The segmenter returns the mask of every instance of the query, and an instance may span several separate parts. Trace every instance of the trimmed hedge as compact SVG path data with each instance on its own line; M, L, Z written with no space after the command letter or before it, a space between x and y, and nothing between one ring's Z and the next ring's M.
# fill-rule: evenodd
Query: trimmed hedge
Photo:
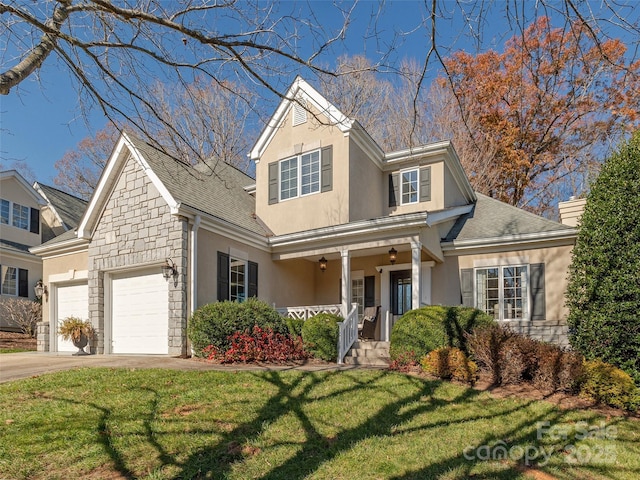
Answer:
M633 411L638 410L639 396L638 390L631 376L627 373L611 364L598 360L593 361L588 361L584 363L584 371L580 379L580 394L593 398L597 403L602 403L616 407Z
M466 334L477 327L495 325L495 320L484 312L473 308L465 307L426 306L419 309L409 311L396 321L391 333L390 352L391 359L417 362L434 349L445 347L457 347L468 356Z
M195 311L189 321L188 334L195 356L200 357L205 357L204 349L212 345L219 351L227 351L231 345L230 337L237 332L251 332L256 325L263 329L270 329L275 333L288 334L289 330L285 321L272 306L253 297L242 303L226 301L208 304L201 307Z
M477 365L466 356L460 349L453 347L444 347L432 351L421 359L421 367L425 372L442 379L452 379L472 384L475 383L478 369Z
M306 320L302 328L302 336L305 347L314 357L327 361L336 361L338 352L337 349L339 334L339 329L338 322L343 321L343 318L337 315L326 313L321 313Z

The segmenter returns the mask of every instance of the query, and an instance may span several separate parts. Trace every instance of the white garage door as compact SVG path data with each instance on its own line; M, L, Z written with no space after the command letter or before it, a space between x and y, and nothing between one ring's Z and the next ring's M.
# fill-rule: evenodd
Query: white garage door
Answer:
M88 286L86 283L77 285L59 286L56 289L56 332L61 321L70 316L78 317L84 320L88 320ZM58 334L57 339L57 350L61 352L77 352L78 350L70 340L64 340Z
M112 353L159 354L168 354L168 283L157 268L149 272L138 272L113 276L111 283L111 297Z

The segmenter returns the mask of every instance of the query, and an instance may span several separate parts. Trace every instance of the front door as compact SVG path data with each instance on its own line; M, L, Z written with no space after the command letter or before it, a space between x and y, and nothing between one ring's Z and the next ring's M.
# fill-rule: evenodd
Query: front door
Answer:
M412 306L412 274L411 270L403 270L401 271L393 271L390 276L391 282L391 313L394 315L399 316L403 314L407 311L411 310Z

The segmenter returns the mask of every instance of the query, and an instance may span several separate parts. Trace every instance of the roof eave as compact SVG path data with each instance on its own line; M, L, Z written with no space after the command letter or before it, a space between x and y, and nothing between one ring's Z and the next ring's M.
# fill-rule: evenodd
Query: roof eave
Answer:
M513 235L478 239L456 240L441 243L444 252L453 252L496 247L503 247L507 245L538 244L549 242L565 242L567 245L575 242L577 235L577 230L572 228L548 232L539 232L527 234Z

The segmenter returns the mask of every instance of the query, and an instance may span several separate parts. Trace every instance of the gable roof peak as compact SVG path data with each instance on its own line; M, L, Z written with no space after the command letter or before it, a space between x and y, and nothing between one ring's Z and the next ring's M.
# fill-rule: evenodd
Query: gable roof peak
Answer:
M288 90L282 97L280 104L261 133L249 154L250 159L258 162L261 156L273 137L278 128L284 120L293 103L301 104L302 101L307 103L303 106L308 110L312 108L322 115L326 116L330 124L336 126L344 133L349 132L356 122L344 114L334 105L330 102L303 78L298 75L294 80Z

